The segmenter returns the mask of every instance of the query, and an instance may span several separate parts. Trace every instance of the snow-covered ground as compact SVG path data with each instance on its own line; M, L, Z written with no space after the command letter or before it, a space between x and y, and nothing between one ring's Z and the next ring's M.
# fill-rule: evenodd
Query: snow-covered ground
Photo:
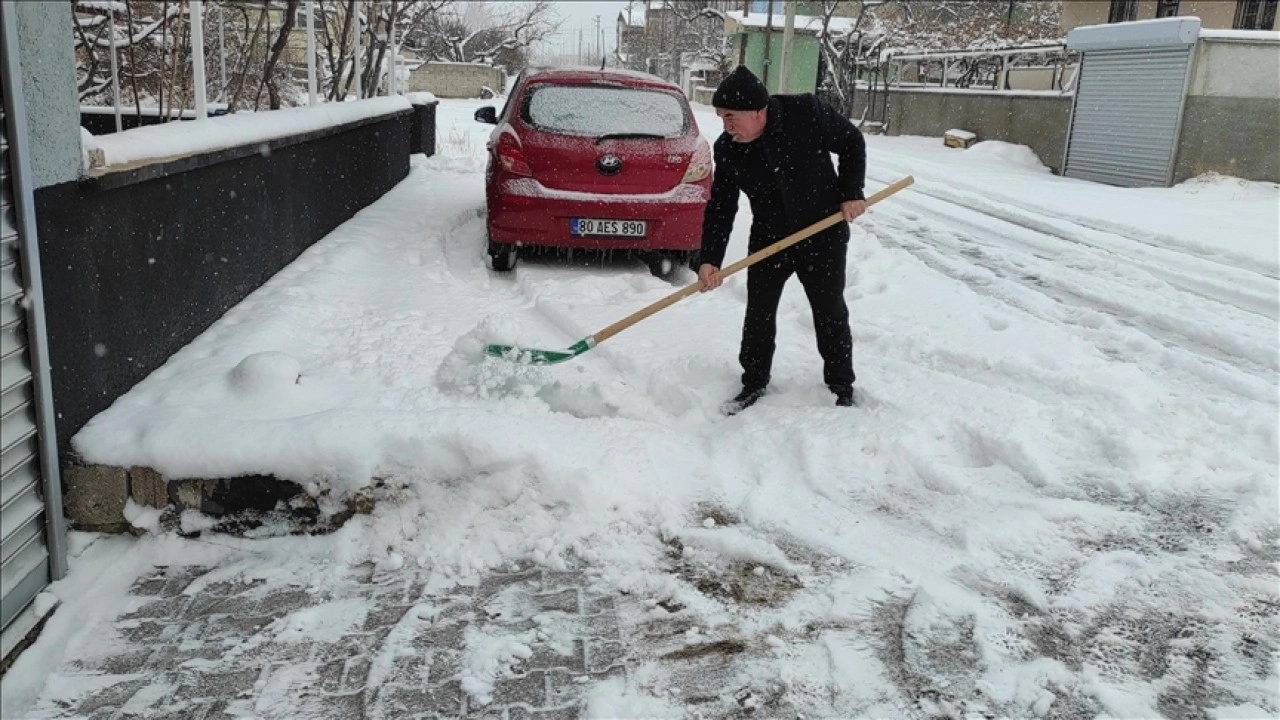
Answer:
M752 648L730 670L746 681L774 682L806 717L964 716L1275 717L1280 711L1278 433L1280 187L1209 177L1168 189L1120 189L1052 176L1025 148L990 142L955 151L936 138L870 138L869 191L911 173L918 181L854 224L847 275L861 407L840 410L822 384L810 314L798 282L783 297L773 386L758 406L726 420L716 407L738 390L736 357L746 277L678 303L565 365L532 369L478 357L486 341L561 349L674 290L636 263L526 259L512 276L494 275L483 264L485 126L470 120L478 101L440 102L437 156L415 159L409 179L312 248L88 425L74 441L90 462L151 466L174 478L273 473L337 498L381 480L376 509L327 537L78 540L70 577L52 588L65 604L5 680L5 718L72 692L44 678L74 656L112 651L107 627L127 605L126 586L152 562L224 565L228 576L302 579L321 587L341 568L373 561L384 573L418 565L448 585L518 561L587 568L600 586L673 609L701 638L730 637ZM590 692L595 715L660 715L687 711L669 665L637 655L627 689L614 681ZM707 580L743 575L780 579L766 602L742 602L711 591ZM750 218L744 202L728 257L744 255ZM721 129L710 107L696 107L704 134Z

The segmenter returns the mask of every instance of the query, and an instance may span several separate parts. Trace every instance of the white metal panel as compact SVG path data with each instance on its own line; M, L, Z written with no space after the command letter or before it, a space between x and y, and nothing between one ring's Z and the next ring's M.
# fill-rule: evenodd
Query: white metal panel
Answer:
M6 657L41 619L33 600L55 578L65 573L65 541L52 422L52 398L48 388L48 364L38 258L36 254L34 214L28 161L24 158L26 130L12 3L0 3L0 32L4 40L0 63L0 657Z
M1101 50L1150 48L1173 46L1184 46L1194 43L1199 34L1201 25L1199 18L1190 16L1075 27L1067 33L1067 45L1069 49L1082 52Z
M1064 175L1125 187L1166 186L1170 180L1183 110L1192 46L1179 45L1156 48L1084 52L1073 108Z

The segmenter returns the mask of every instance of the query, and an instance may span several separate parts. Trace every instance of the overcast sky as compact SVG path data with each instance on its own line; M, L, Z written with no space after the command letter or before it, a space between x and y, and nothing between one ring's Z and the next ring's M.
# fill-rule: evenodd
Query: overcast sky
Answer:
M595 29L595 18L599 15L604 37L604 45L606 52L612 52L616 44L616 19L619 13L627 7L627 0L556 0L553 4L563 22L559 34L545 42L542 49L549 54L577 54L579 46L579 30L583 47L596 47L599 43L593 40Z

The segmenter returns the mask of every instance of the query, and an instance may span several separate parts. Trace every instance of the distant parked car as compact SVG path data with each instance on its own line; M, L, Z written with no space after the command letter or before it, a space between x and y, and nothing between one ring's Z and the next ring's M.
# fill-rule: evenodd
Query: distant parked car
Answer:
M509 271L515 266L520 246L639 251L653 273L659 276L686 262L700 244L702 215L713 175L710 146L700 133L687 101L677 86L654 76L630 71L577 69L529 69L518 77L500 114L490 105L475 111L476 121L496 125L487 144L489 159L486 176L488 252L494 271Z

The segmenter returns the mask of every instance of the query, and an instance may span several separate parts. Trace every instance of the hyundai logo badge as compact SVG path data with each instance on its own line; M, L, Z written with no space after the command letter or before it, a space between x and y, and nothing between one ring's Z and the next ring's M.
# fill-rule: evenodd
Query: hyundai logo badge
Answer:
M615 175L621 171L622 165L621 159L609 153L598 158L596 165L600 173L607 176Z

